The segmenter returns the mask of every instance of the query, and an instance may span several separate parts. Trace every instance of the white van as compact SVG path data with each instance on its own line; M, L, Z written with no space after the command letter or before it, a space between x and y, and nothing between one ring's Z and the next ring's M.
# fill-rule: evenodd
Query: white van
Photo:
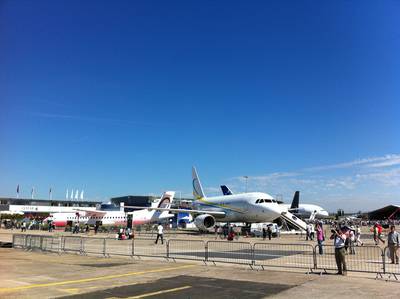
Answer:
M267 223L252 223L250 229L251 236L252 235L258 237L262 237L262 229L264 228L267 230L268 227L270 227L272 232L272 236L274 237L278 237L280 233L279 226L275 223L265 222Z

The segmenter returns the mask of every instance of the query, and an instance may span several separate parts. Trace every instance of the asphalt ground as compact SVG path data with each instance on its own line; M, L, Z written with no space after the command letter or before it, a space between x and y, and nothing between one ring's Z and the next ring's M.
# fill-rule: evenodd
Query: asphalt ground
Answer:
M0 298L262 298L266 297L283 298L308 298L312 297L325 298L399 298L400 283L395 281L376 280L372 275L362 276L352 273L347 276L308 274L302 270L296 272L267 270L263 271L252 270L248 267L228 264L206 265L194 262L168 262L164 260L144 259L139 260L119 257L108 258L70 254L56 255L12 249L0 248Z

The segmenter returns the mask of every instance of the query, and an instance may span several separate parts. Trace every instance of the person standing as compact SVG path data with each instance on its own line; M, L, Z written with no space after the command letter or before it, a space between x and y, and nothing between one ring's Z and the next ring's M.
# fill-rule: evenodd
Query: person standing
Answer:
M363 242L361 240L361 229L359 225L357 225L356 228L356 245L359 246L363 246Z
M315 230L313 225L311 223L310 225L309 236L311 241L314 240L315 234Z
M348 233L349 244L350 254L355 254L355 240L356 242L355 235L355 229L354 227L350 227L350 229Z
M393 225L391 225L389 234L388 235L388 247L392 264L397 263L395 264L399 264L399 257L397 253L398 249L400 248L399 233L395 230L395 226Z
M271 240L272 234L272 230L270 226L268 226L267 231L268 236L269 240Z
M319 250L319 254L322 255L323 253L323 243L325 239L324 233L322 227L320 223L317 223L316 226L316 233L318 246Z
M155 243L156 245L158 242L159 238L161 238L161 242L163 245L163 225L162 227L161 223L159 223L157 228L158 234L157 232L157 237Z
M262 234L263 240L265 240L267 235L267 233L265 227L263 227L262 230Z
M332 229L334 230L331 230L332 234L330 238L332 240L334 240L335 254L335 258L338 270L338 275L347 275L347 268L345 258L345 247L346 235L344 229L339 230L341 231L336 230Z

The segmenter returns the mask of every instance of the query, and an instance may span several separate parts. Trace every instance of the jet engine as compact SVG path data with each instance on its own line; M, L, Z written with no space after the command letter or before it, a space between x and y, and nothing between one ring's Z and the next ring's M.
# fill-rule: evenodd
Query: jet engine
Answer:
M212 215L206 214L205 214L197 216L194 220L194 223L198 229L202 231L206 231L209 228L214 226L215 224L215 219Z

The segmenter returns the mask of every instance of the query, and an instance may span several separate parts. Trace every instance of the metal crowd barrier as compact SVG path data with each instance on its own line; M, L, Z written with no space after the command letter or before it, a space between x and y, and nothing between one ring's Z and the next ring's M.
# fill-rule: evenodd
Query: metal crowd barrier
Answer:
M47 236L42 236L41 246L41 250L43 251L60 253L60 245L61 239L57 237Z
M83 246L84 238L75 236L63 236L62 238L62 242L61 251L66 252L72 252L79 253L83 253Z
M141 238L134 238L133 241L133 251L132 255L135 256L142 257L140 256L147 257L156 257L167 258L167 248L168 240L164 238L164 244L161 243L161 240L158 240L158 244L155 244L155 238L145 238L139 237Z
M314 249L312 245L306 244L289 244L267 243L255 243L253 247L254 257L254 265L264 267L264 266L273 267L299 268L303 268L311 270L315 268Z
M27 235L13 234L12 245L13 243L13 248L24 248L25 246L25 236Z
M385 268L385 273L389 274L389 280L392 276L397 280L399 280L400 274L400 250L395 248L393 252L394 256L394 260L392 263L391 255L390 257L392 248L386 247L385 247L383 255L384 262ZM396 261L396 251L398 259Z
M28 235L25 242L26 244L26 249L31 250L41 250L42 246L42 239L40 235Z
M241 264L246 264L253 265L253 252L251 243L246 242L222 241L206 241L206 261L214 262L219 262Z
M167 258L177 259L194 260L204 261L207 259L206 252L205 247L206 249L206 243L202 240L190 240L174 239L170 239L167 244Z
M378 273L385 273L385 266L383 258L383 252L381 248L377 246L361 246L357 247L348 247L346 251L345 259L347 268L347 271L361 272ZM335 247L332 245L323 245L323 254L319 254L318 246L319 245L315 246L316 265L315 270L322 270L326 272L329 270L333 271L337 271L337 268L335 256Z
M127 240L109 239L105 239L105 254L108 256L132 256L133 249L133 244L132 240Z
M164 244L155 244L155 238L136 238L129 240L119 240L107 238L71 236L59 237L23 234L13 234L13 247L29 250L40 250L45 252L91 254L97 254L105 256L117 255L121 256L154 257L177 259L240 264L246 264L251 266L296 268L325 271L337 271L334 246L322 245L323 252L319 255L319 245L314 246L307 244L291 244L260 242L253 245L248 242L190 240L176 239L164 240ZM354 248L349 247L345 257L348 271L382 274L389 274L389 278L393 276L396 280L400 274L400 264L391 264L390 251L388 247L383 250L377 246L359 246Z
M97 238L84 238L83 247L82 252L85 254L99 254L105 256L106 256L106 249L107 251L106 244L106 238L99 238L95 237Z

